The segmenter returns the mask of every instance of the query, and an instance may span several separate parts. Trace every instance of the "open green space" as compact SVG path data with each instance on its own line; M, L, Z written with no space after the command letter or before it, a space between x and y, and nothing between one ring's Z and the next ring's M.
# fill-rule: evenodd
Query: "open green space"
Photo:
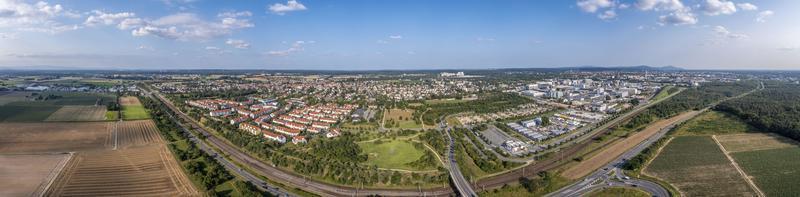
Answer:
M592 192L587 195L589 197L647 197L651 196L650 194L646 192L639 189L630 188L622 187L612 187L610 188L605 188L597 190Z
M757 129L746 123L739 118L728 113L715 111L707 111L688 121L686 123L676 130L675 135L711 135L728 134L754 132L758 130Z
M418 117L413 116L415 110L407 109L389 109L384 114L385 118L384 127L388 128L392 128L409 129L421 128L421 124L418 124Z
M416 161L424 154L423 150L415 147L411 142L404 140L394 140L390 141L376 140L377 141L359 143L359 146L368 157L367 163L380 167L378 168L412 170L410 171L419 170L428 170L426 169L418 169L409 165L409 163Z
M750 188L744 179L735 169L719 147L710 136L680 136L674 138L664 147L660 153L645 170L645 172L669 183L677 188L683 195L690 196L754 196L755 194Z
M785 148L732 153L732 158L741 166L748 176L754 177L753 179L757 186L768 196L795 196L800 193L800 187L798 187L798 180L800 180L800 147Z
M679 90L679 89L673 86L665 86L651 99L654 100L659 100L665 98L671 94Z
M141 105L123 105L122 109L122 116L124 120L130 120L147 119L151 117L149 115L145 108Z
M105 119L108 120L117 120L119 115L118 111L107 111L105 115Z
M430 100L425 100L424 103L427 104L441 104L456 103L460 103L465 102L468 100L456 99L434 99Z

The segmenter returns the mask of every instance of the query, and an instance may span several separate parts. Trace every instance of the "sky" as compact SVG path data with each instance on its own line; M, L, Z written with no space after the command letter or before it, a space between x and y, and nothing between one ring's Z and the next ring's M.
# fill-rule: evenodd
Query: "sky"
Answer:
M473 69L584 66L669 66L698 69L800 70L800 1L794 0L529 0L425 0L380 0L327 1L321 0L257 0L237 1L205 0L153 0L119 1L97 0L45 1L0 0L0 69L72 68L91 69L271 69L340 70Z

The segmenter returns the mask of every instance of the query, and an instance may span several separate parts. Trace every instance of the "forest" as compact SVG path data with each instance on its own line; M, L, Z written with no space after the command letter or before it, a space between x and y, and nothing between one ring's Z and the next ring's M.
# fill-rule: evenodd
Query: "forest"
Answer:
M716 110L728 112L737 115L748 123L760 129L767 131L776 133L796 140L800 140L800 85L781 82L765 82L765 89L746 96L741 98L733 99L722 103L716 107Z
M700 87L692 88L686 90L660 103L654 105L633 118L624 126L630 128L637 128L658 119L671 117L687 110L698 110L709 106L725 98L733 97L758 88L758 83L750 81L740 82L731 83L717 82L704 83Z
M531 101L517 94L507 93L497 93L495 94L488 94L479 99L465 102L453 103L449 103L427 104L417 107L417 111L424 111L429 108L429 111L425 112L422 118L425 124L434 124L438 118L447 115L465 112L488 113L500 111L529 102Z

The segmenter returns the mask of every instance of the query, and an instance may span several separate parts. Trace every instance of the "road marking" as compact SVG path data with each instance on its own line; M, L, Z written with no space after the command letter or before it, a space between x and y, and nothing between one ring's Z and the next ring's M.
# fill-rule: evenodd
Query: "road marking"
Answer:
M739 167L738 163L734 161L734 159L727 153L729 153L721 144L716 137L716 135L711 135L712 138L722 151L727 158L731 163L737 171L757 194L757 195L762 197L766 196L754 183L744 171Z

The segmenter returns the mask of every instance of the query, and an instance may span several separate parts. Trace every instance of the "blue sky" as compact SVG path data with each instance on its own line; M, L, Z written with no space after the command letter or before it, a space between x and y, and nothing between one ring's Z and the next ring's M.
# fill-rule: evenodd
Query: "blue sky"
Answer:
M604 66L671 65L694 69L800 69L800 0L753 1L703 0L584 0L490 1L486 0L438 1L345 1L279 0L257 1L168 0L136 1L34 1L0 0L0 68L32 68L40 66L56 66L86 68L139 69L217 68L228 69L314 69L341 70L466 68L545 67L592 65Z

